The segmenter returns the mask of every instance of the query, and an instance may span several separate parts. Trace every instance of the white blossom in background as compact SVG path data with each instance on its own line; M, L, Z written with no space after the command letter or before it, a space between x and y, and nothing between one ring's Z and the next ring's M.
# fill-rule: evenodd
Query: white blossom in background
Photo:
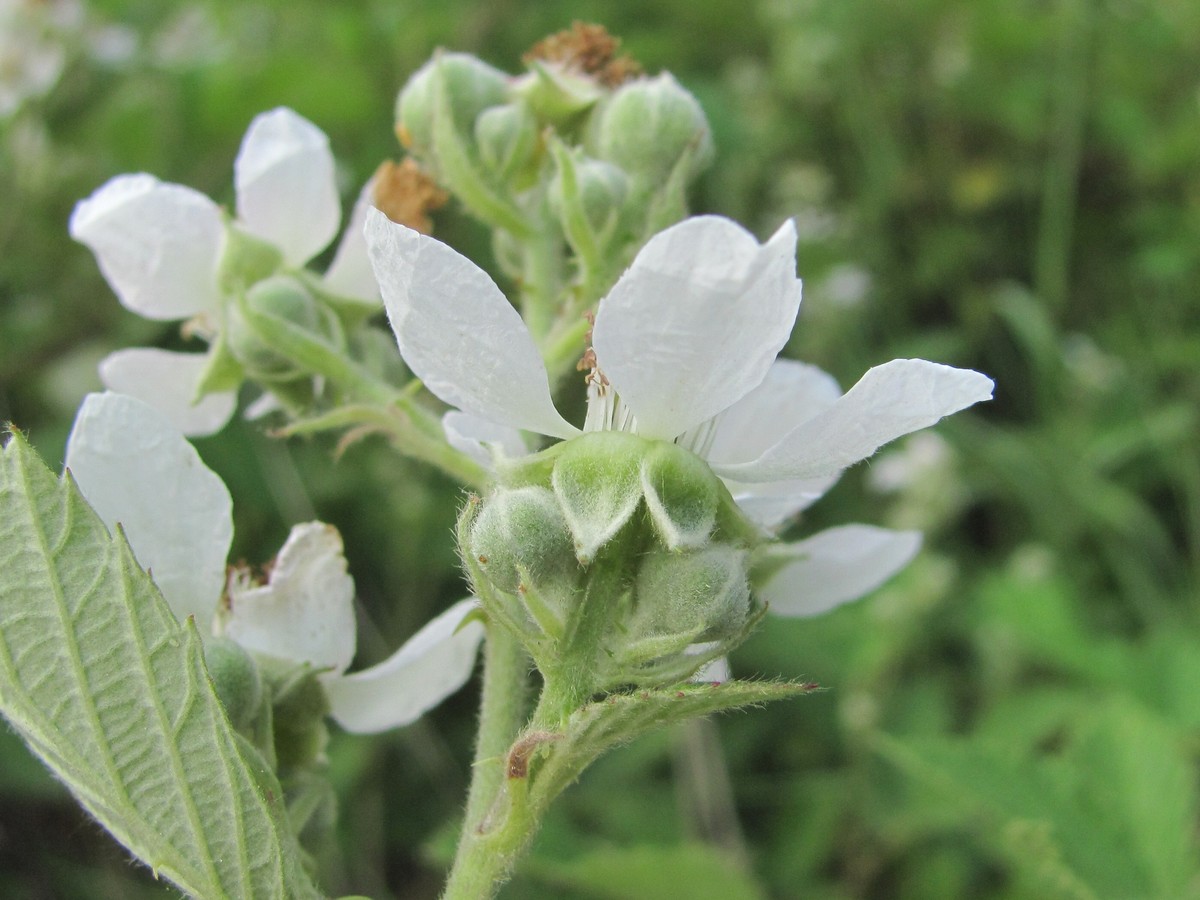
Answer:
M0 0L0 119L13 115L27 100L39 97L50 91L58 81L67 60L66 36L82 27L83 7L73 0Z
M0 0L0 120L10 117L26 103L52 92L71 58L82 57L100 65L112 67L126 64L137 52L138 37L131 28L97 21L80 0Z
M212 634L214 627L249 650L325 670L320 676L329 697L333 718L348 731L368 733L408 724L460 687L471 675L483 629L479 622L462 623L477 604L464 599L426 625L388 659L362 671L345 674L355 654L354 580L347 574L340 535L332 526L317 522L294 526L265 585L255 585L239 574L229 584L230 608L222 617L216 615L226 583L226 563L233 534L231 497L221 479L205 466L192 446L165 417L135 398L108 392L89 395L81 406L68 443L66 464L87 500L111 529L120 524L140 564L149 570L178 619L194 617L201 634Z
M228 236L227 214L208 197L188 187L160 181L150 174L118 175L76 206L70 220L70 235L93 250L102 273L124 307L146 318L156 320L187 320L188 332L211 340L220 331L224 299L217 279ZM245 134L235 164L236 215L233 226L278 248L286 269L298 270L332 242L342 216L334 160L326 135L312 123L285 107L256 116ZM100 376L109 389L135 396L163 412L185 435L198 436L216 432L228 421L236 406L235 392L213 393L197 401L196 386L207 361L205 355L131 347L112 354L101 365ZM370 273L361 231L367 202L361 197L331 266L323 278L324 289L343 296L372 300L379 294Z
M582 431L563 418L553 404L545 365L520 316L485 272L443 243L370 212L366 232L372 262L403 357L431 391L459 411L447 414L446 429L451 442L485 456L484 444L498 445L509 454L522 452L521 430L568 440L582 432L613 429L676 442L707 460L749 517L770 533L823 494L846 468L872 455L880 446L991 396L993 382L983 374L916 359L898 359L872 369L844 395L832 378L814 367L776 357L790 336L800 304L801 284L795 275L796 232L788 221L763 245L734 221L714 216L690 218L651 238L597 309L593 330L594 368L589 380L587 416ZM827 531L801 542L771 548L783 564L760 592L777 614L814 615L876 588L908 562L919 548L920 535L852 524Z

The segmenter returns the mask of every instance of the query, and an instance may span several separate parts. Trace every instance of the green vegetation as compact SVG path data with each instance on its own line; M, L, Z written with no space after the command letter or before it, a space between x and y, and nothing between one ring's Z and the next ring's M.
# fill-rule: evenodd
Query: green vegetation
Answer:
M789 354L819 365L848 385L874 363L914 355L979 370L996 379L996 399L897 445L850 473L790 534L853 521L924 529L927 546L907 571L873 596L815 620L768 619L731 661L735 674L817 682L828 691L637 741L603 759L562 797L505 896L527 898L1168 898L1200 895L1196 766L1200 751L1200 66L1200 6L1190 0L920 0L672 0L576 4L282 0L165 4L148 0L97 0L89 5L90 32L66 32L67 63L57 84L0 123L0 421L14 421L53 467L98 358L121 345L185 346L176 325L148 322L120 308L88 252L65 234L71 205L114 174L144 170L231 202L231 160L253 115L286 104L326 130L343 169L346 202L382 159L400 157L392 127L396 91L437 46L471 52L508 71L537 39L581 19L602 22L651 73L667 69L700 98L714 128L715 164L701 177L692 208L730 215L765 237L788 215L797 220L805 298ZM196 446L238 499L234 557L263 562L295 523L317 515L340 528L360 594L360 663L376 662L463 592L451 535L461 494L454 483L368 438L337 457L332 440L279 441L242 420ZM326 890L381 899L436 897L465 795L476 688L468 689L412 727L375 738L334 735L330 772L340 798L339 849L318 861ZM0 892L14 900L173 896L127 858L10 733L0 733ZM487 261L487 232L452 206L434 214L438 237ZM133 46L122 60L96 50L100 26L121 24Z

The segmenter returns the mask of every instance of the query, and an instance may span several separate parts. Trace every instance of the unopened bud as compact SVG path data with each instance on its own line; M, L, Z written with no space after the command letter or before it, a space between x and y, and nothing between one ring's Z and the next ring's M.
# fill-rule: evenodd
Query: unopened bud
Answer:
M619 88L601 111L597 135L599 156L619 166L634 176L649 181L665 179L687 153L689 181L710 162L713 152L710 128L699 102L667 72L657 77L632 81Z
M472 136L476 118L485 109L505 102L509 77L470 54L444 52L437 55L413 74L398 96L396 107L397 130L403 143L417 156L428 160L434 158L434 122L436 116L446 113L452 116L455 129L461 135Z
M537 125L531 113L523 106L516 104L507 104L487 108L474 121L475 137L483 163L503 179L508 179L528 165L533 158L537 143Z
M296 362L276 349L272 344L267 318L281 320L327 340L333 340L339 332L336 316L296 280L287 276L276 276L255 284L241 300L230 304L226 321L226 338L230 351L250 376L267 381L285 380L308 374Z
M515 593L526 578L533 587L543 590L564 582L574 582L577 570L570 531L553 493L545 488L532 486L499 490L483 507L471 530L469 553L495 587L504 592Z
M216 693L224 708L231 723L235 728L244 729L250 725L258 712L263 698L263 681L257 665L251 655L237 643L227 638L215 637L206 641L204 646L205 662Z
M575 183L574 200L581 210L591 231L598 235L605 233L619 215L628 191L628 179L623 171L612 163L594 159L575 160L573 166ZM565 207L567 194L562 183L564 175L560 168L559 176L551 183L548 198L553 212L561 218L570 213Z
M697 552L659 552L648 554L641 563L636 582L636 606L630 631L638 637L657 637L677 634L685 637L688 642L718 641L733 635L744 625L749 612L750 592L747 577L746 553L725 545L714 545Z

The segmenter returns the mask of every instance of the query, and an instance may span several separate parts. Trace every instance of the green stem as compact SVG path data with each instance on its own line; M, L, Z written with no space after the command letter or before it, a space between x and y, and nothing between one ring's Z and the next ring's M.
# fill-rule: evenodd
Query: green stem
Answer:
M1056 89L1049 126L1049 153L1044 173L1042 202L1035 255L1035 286L1040 299L1054 309L1061 309L1068 300L1071 250L1087 107L1087 84L1092 18L1091 0L1061 0L1058 11L1059 24L1056 70L1053 82Z
M558 228L544 204L537 217L542 224L534 234L524 240L524 262L521 289L521 313L536 341L543 339L550 329L563 301L564 269L564 247Z
M479 730L467 807L455 859L442 900L475 900L492 897L509 875L520 850L536 830L536 823L510 809L499 824L490 820L502 813L498 808L504 788L508 753L524 722L527 708L529 660L519 641L504 628L493 625L488 632L485 651Z

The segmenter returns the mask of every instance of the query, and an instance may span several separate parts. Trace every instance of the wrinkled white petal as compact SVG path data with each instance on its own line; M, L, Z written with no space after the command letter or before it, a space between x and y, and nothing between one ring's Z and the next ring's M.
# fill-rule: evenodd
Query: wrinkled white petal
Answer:
M461 687L472 673L479 644L484 635L483 625L476 620L459 628L464 618L478 606L473 598L460 602L431 621L387 660L363 671L324 680L333 717L345 730L356 733L373 733L410 723Z
M475 264L441 242L393 222L377 210L369 210L365 236L389 318L405 362L435 395L455 407L502 425L566 439L579 432L554 409L544 363L522 319L488 275Z
M448 442L454 447L489 469L493 467L494 453L497 449L505 458L514 459L527 455L531 450L520 431L460 411L450 410L442 418L442 427Z
M249 231L280 248L287 264L301 266L329 244L337 232L341 217L340 200L336 186L333 157L327 137L318 127L289 109L281 107L257 116L248 128L235 163L235 183L238 217Z
M710 462L732 464L754 460L784 437L794 428L832 406L843 394L835 379L817 367L789 359L776 359L762 382L719 416L713 442L706 456Z
M374 178L364 186L355 204L333 260L325 274L324 281L326 288L333 293L343 296L375 301L379 300L379 289L370 261L364 231L368 210L373 208L372 200L374 187Z
M247 649L341 674L353 660L356 644L353 579L348 575L342 540L336 528L320 522L310 522L293 527L271 570L267 584L247 588L235 582L230 584L230 612L224 624L223 634Z
M823 478L788 481L753 483L740 483L725 478L725 483L737 505L748 518L769 532L777 531L799 513L821 498L837 482L840 472Z
M92 250L103 274L123 306L147 318L162 320L182 319L216 307L218 299L216 280L217 263L225 235L221 211L208 197L181 185L165 183L148 174L118 175L76 206L68 223L71 236Z
M713 465L714 470L721 476L748 482L821 477L833 474L873 454L877 448L901 436L932 425L944 417L992 396L993 381L980 373L915 359L895 360L872 369L834 405L798 427L754 461L735 465Z
M758 591L759 597L769 603L771 612L786 616L814 616L873 591L910 562L921 546L920 532L900 532L864 525L849 525L826 530L802 542L778 548L777 553L794 559L779 570Z
M222 480L204 465L194 448L162 415L135 398L108 392L87 395L78 413L67 445L66 464L87 500L110 528L120 523L139 563L149 571L178 619L194 616L201 632L206 634L224 586L226 561L233 535L232 500Z
M592 338L600 367L637 420L639 433L651 438L671 439L728 408L761 382L790 334L800 304L801 286L795 275L795 230L789 220L761 247L751 234L729 219L709 216L689 219L652 237L598 308Z
M207 356L197 353L180 353L154 348L126 348L108 355L99 364L100 378L109 390L135 397L154 408L168 418L174 427L187 436L205 436L217 432L228 422L236 407L236 392L231 391L209 394L193 403L197 383L207 364Z

